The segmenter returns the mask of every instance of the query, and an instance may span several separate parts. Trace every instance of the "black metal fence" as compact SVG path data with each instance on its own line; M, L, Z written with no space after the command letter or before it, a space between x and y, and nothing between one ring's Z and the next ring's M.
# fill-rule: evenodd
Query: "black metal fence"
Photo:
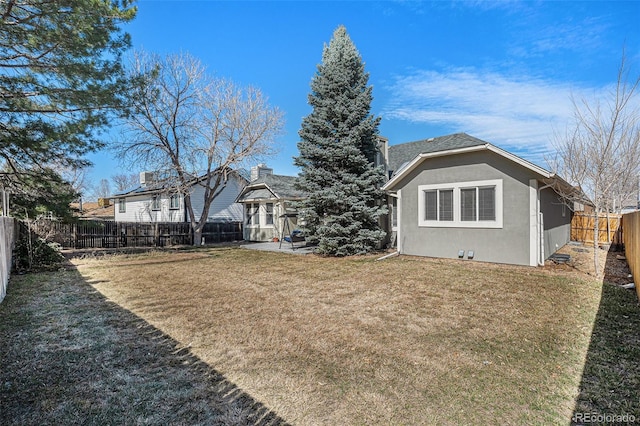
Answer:
M106 221L81 221L73 223L64 223L56 221L40 220L30 225L35 233L48 241L56 242L65 248L108 248L131 247L159 247L177 245L193 245L193 233L189 223L141 223ZM205 224L202 235L206 244L225 242L238 241L243 239L242 222L211 222Z

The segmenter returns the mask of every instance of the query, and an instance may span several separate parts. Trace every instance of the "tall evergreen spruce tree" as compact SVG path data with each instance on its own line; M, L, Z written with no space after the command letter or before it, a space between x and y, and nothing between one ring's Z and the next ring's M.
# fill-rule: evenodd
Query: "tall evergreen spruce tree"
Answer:
M335 30L329 45L324 46L322 60L311 83L311 91L308 100L314 111L303 119L298 146L300 154L293 162L302 169L296 186L310 195L298 205L305 219L304 229L309 242L318 244L318 251L323 254L341 256L371 252L377 248L386 234L379 226L379 217L387 212L381 201L383 192L379 189L384 180L384 169L373 166L377 149L379 118L370 114L372 98L372 86L367 86L369 75L365 71L362 59L343 25Z

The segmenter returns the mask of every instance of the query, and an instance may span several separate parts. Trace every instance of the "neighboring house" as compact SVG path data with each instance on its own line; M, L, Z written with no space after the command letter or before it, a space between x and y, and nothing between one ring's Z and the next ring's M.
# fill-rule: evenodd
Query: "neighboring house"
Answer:
M382 187L391 198L391 231L400 254L447 258L462 258L491 262L537 266L570 240L571 212L553 188L568 187L567 183L550 172L491 144L463 133L387 147L390 180Z
M115 216L115 212L114 205L106 198L102 198L95 202L87 202L71 203L70 206L75 216L85 220L114 220Z
M186 207L183 193L175 192L154 179L153 172L141 172L140 177L140 186L130 190L114 194L115 218L116 222L189 222L189 217ZM210 207L207 221L211 222L220 221L234 221L241 222L243 218L242 205L235 202L236 198L246 184L248 180L239 173L234 172L230 174L226 187L222 191L213 201ZM190 188L191 201L194 213L198 220L203 209L204 193L204 188L195 181Z
M272 170L262 164L251 169L252 180L239 194L235 201L244 205L244 239L250 241L273 241L275 237L279 239L288 235L297 227L297 215L291 203L307 197L305 193L294 188L296 177L290 176L274 175Z

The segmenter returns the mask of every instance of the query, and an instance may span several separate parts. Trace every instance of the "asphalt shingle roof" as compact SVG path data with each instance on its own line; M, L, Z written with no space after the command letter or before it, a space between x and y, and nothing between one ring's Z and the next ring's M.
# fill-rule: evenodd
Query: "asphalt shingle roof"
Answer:
M115 198L127 195L139 195L147 193L161 192L171 187L164 182L160 181L152 181L144 186L140 185L134 188L129 189L125 191L121 191L113 194L112 197ZM232 173L243 179L248 182L249 180L249 172L243 169L241 169L236 171L232 171ZM198 178L198 180L203 179L207 175L203 175ZM194 178L193 183L197 182Z
M82 211L80 211L80 203L71 203L70 206L73 211L74 211L74 215L82 218L93 219L109 219L113 220L115 216L115 211L114 204L110 204L106 206L101 205L97 202L86 202L86 201L82 203Z
M252 191L250 188L264 184L273 192L275 196L282 199L303 198L307 196L306 192L296 189L294 186L296 180L296 176L289 176L269 174L250 182L246 191L247 191L240 199L246 199L250 198L251 192L260 191L257 189ZM264 195L264 194L256 192L254 195Z
M406 163L412 160L418 155L424 153L430 153L464 148L487 144L487 142L464 133L457 133L444 136L389 146L389 153L388 158L390 170L397 171Z

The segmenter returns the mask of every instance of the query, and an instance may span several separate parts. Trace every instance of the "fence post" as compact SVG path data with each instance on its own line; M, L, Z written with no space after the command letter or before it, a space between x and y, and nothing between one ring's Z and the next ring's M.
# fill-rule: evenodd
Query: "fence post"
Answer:
M625 214L623 222L624 226L623 235L625 251L625 255L632 274L636 289L636 294L640 300L640 211L636 211L636 212Z
M154 243L156 247L159 247L159 231L158 224L159 223L155 222L154 227Z

